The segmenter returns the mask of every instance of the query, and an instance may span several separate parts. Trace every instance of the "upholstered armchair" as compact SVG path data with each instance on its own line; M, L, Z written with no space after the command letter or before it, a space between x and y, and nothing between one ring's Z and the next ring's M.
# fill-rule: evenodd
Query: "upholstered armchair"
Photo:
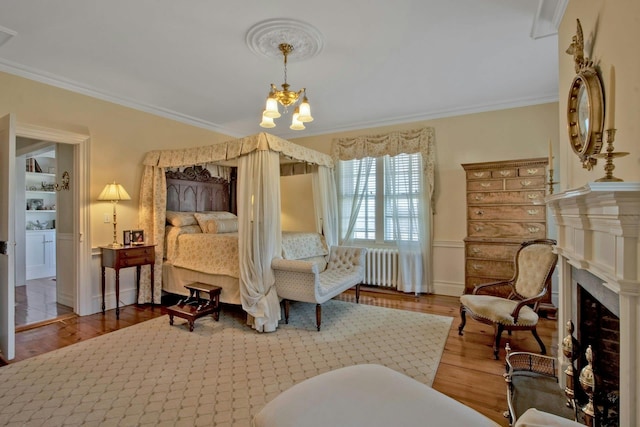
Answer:
M510 333L514 330L530 330L540 347L542 354L546 354L546 349L536 330L539 317L537 313L539 302L546 293L547 285L550 281L557 262L557 255L553 253L552 248L557 241L545 239L523 242L515 255L515 270L513 278L507 281L495 282L476 286L472 293L460 297L460 309L461 323L459 327L459 335L463 335L463 329L466 323L466 313L476 320L494 326L494 357L498 359L502 331L506 330ZM492 294L492 290L500 289L509 288L510 293L506 298Z
M289 301L296 301L316 303L316 325L319 332L321 324L321 304L352 287L356 286L356 302L359 301L359 287L364 279L364 268L366 249L353 247L339 246L331 246L326 269L318 262L301 259L285 259L277 258L272 261L272 267L274 271L276 290L279 297L283 299L284 306L285 322L288 323L289 311Z

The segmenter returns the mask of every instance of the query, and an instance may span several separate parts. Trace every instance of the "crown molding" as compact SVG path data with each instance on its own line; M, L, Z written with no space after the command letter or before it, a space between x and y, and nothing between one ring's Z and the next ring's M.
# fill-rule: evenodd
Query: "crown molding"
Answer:
M138 102L134 100L105 92L96 88L89 86L52 74L44 72L1 58L0 59L0 70L24 78L95 98L151 114L209 130L233 137L241 137L246 135L217 125L213 123L196 118L167 109L148 104Z

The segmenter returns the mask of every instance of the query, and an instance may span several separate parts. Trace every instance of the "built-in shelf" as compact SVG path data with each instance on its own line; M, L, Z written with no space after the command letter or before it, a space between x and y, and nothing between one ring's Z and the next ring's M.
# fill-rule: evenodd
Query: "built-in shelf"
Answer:
M27 208L26 212L33 213L54 213L57 211L55 210L44 210L46 209L29 210Z
M52 173L38 172L26 172L26 174L33 177L34 176L52 177L56 178L56 174Z
M34 190L27 190L26 193L29 194L55 194L55 191Z

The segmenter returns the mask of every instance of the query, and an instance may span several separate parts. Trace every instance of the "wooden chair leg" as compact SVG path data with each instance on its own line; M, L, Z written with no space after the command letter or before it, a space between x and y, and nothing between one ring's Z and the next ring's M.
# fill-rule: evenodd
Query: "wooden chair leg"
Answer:
M534 327L531 331L534 337L538 343L541 349L541 354L545 355L546 353L546 348L544 344L540 338L535 327Z
M500 345L501 335L504 329L503 325L499 324L494 324L495 334L495 340L493 349L494 351L494 356L497 361L499 359L499 355Z
M316 315L317 327L317 331L320 331L321 321L321 306L320 304L316 304Z
M283 299L284 311L285 323L288 324L289 312L290 301L286 299L284 301Z
M359 303L360 293L360 284L358 284L354 287L356 288L355 292L356 298L356 303Z
M463 330L466 324L466 312L465 307L461 305L460 308L460 312L461 322L458 328L458 332L462 337L463 333Z

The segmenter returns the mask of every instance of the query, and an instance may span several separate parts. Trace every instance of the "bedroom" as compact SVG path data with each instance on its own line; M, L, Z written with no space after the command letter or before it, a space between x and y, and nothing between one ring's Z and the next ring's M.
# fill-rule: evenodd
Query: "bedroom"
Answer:
M637 16L638 6L629 1L614 6L596 1L579 2L570 2L558 36L560 89L557 96L558 102L429 120L362 130L296 138L296 142L327 153L331 140L335 137L413 128L423 125L435 126L437 137L438 169L435 226L435 277L440 286L454 293L464 280L462 271L464 227L464 176L460 163L506 159L547 156L547 139L552 138L554 152L558 153L558 176L563 189L578 187L599 177L602 170L591 172L582 169L568 147L564 117L566 88L573 74L570 58L562 51L575 30L573 21L579 17L589 29L599 18L599 42L596 53L603 63L617 65L618 139L615 149L633 153L637 145L637 128L632 119L638 115L638 96L624 89L636 87L632 76L637 75L637 57L630 57L624 47L624 40L637 39L637 29L630 25L618 26L617 22L627 22L625 15ZM137 227L137 202L141 170L139 166L144 153L152 149L171 148L176 140L185 141L185 146L197 146L230 139L227 135L192 126L8 74L3 72L0 76L1 93L0 110L15 113L19 121L91 135L90 167L91 171L89 194L95 199L105 183L117 179L132 195L132 201L118 204L119 229L129 229ZM111 226L102 222L103 213L111 210L108 204L92 201L89 214L91 246L95 247L111 240ZM636 153L617 162L616 173L627 181L639 181ZM92 277L90 294L94 302L85 308L87 314L98 310L97 296L99 292L98 257L94 251L91 268ZM122 289L129 291L126 302L132 302L133 281L129 279Z

